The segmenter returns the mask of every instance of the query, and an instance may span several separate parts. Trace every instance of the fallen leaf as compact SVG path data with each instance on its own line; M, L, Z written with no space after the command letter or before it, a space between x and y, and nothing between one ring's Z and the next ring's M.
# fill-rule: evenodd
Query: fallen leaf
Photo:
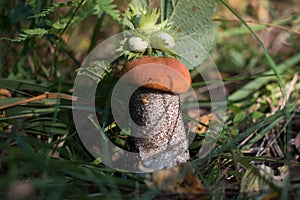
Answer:
M158 196L175 196L181 199L194 199L205 200L208 198L207 194L207 190L201 183L201 182L195 174L193 167L189 164L180 164L174 167L167 169L155 171L152 175L147 176L145 182L148 187L153 188L158 188L163 192Z
M10 91L4 88L0 88L0 98L11 98L12 96Z
M33 199L36 195L37 192L35 187L33 185L29 180L18 180L12 185L8 195L10 199Z
M199 121L202 123L200 124L199 122L198 129L197 134L204 134L208 128L207 125L208 127L212 117L212 114L210 113L205 115L204 115L200 117Z
M258 166L247 169L245 174L242 178L241 183L241 187L240 191L242 195L249 194L258 194L262 192L266 193L268 194L271 190L271 185L275 186L280 187L285 183L285 180L288 176L288 167L284 166L279 169L280 173L281 172L279 176L275 176L274 174L274 170L270 167L265 165L258 165Z

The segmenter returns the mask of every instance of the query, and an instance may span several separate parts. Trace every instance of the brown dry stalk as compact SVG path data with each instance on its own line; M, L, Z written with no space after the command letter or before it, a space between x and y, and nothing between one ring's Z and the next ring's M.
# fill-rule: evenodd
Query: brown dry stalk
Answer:
M273 27L285 30L293 33L298 34L300 35L300 31L296 30L292 28L288 28L284 26L274 24L265 22L258 21L252 20L244 20L248 23L252 23L264 25L271 27ZM223 19L215 18L211 20L215 21L230 22L240 22L240 20L236 19Z
M30 98L26 99L16 102L0 106L0 110L3 110L12 107L28 103L35 101L46 99L64 99L74 101L78 100L78 97L73 96L61 93L53 93L45 92L47 93Z

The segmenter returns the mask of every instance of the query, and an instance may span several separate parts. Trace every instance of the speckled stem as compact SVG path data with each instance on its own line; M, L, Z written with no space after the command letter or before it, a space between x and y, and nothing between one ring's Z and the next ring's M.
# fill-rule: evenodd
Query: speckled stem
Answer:
M186 162L189 158L188 145L188 139L185 130L180 107L180 100L179 95L151 89L138 88L131 97L129 105L130 113L132 119L138 126L132 126L132 132L136 135L140 135L132 140L139 153L143 166L147 168L156 169L170 168L180 163Z

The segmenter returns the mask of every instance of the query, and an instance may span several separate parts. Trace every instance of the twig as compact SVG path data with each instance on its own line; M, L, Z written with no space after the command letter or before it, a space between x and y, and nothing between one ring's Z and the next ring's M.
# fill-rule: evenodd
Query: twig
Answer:
M46 99L50 99L52 98L57 99L57 98L69 100L74 101L78 100L78 97L73 96L65 94L59 93L53 93L45 92L47 93L30 98L26 99L16 102L0 106L0 110L3 110L8 108L17 106L23 104L29 103L35 101Z
M249 23L253 23L267 26L285 30L293 33L298 34L300 35L300 31L290 28L288 28L284 26L279 25L270 23L257 21L253 20L245 20L245 22ZM211 20L215 21L230 22L240 22L240 20L236 19L223 19L215 18Z

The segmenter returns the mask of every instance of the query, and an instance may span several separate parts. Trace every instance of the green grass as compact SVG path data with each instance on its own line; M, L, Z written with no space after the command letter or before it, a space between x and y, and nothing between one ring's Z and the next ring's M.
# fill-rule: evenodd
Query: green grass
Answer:
M221 31L218 36L216 46L211 54L220 70L228 95L228 106L225 124L214 150L202 159L196 156L203 142L204 134L197 135L190 148L191 158L190 162L195 171L194 176L207 188L210 199L249 199L253 196L266 195L276 191L277 199L300 199L300 178L297 174L300 153L291 142L299 134L300 104L300 93L299 72L300 56L299 35L287 30L296 29L299 24L299 13L281 19L276 9L270 5L269 9L275 19L271 22L250 26L247 22L248 17L258 16L240 7L235 8L226 1L220 0L217 16ZM175 190L170 190L172 184L170 180L158 187L149 187L145 182L147 176L115 170L108 167L89 153L81 142L72 119L72 104L70 100L61 98L45 98L25 104L14 106L0 111L0 199L6 199L8 194L17 191L13 188L19 182L28 181L34 189L31 195L35 199L149 199L179 196ZM96 4L85 4L83 0L67 4L58 4L52 8L52 1L43 0L36 4L33 0L24 3L5 0L0 3L0 11L3 16L0 20L0 32L3 39L0 44L1 68L0 88L7 88L12 94L12 98L0 98L0 106L37 96L46 92L71 94L76 71L85 56L100 42L112 35L112 31L121 30L108 16L116 17L116 13L96 15L93 10L98 8ZM260 33L273 25L280 25L288 36L287 41L292 48L280 51L273 56L265 45ZM265 178L257 169L250 173L254 165L259 166L267 165L276 172L272 178L278 178L282 166L286 167L291 175L281 186ZM97 112L103 113L109 108L107 95L116 79L108 77L101 86L97 98ZM107 114L105 122L101 124L112 141L121 146L127 144L126 134L120 133L118 127L108 127L114 121ZM251 190L243 194L239 190L249 181L254 181L259 185L258 180L266 181L258 187L269 187L269 190L258 194ZM209 94L203 91L199 104L203 110L209 112L210 102ZM206 84L200 76L195 76L193 83L194 88L203 88ZM37 31L18 36L24 30L37 28L47 29L47 35ZM221 19L226 13L236 17L240 21ZM104 1L93 1L99 3L100 8L109 8ZM115 1L120 9L124 8L123 1ZM246 180L248 171L252 178ZM6 38L20 40L13 42ZM58 28L58 22L62 23L62 27ZM185 176L184 172L175 175ZM206 122L200 122L204 127ZM185 187L183 183L178 188ZM256 152L249 153L250 149Z

